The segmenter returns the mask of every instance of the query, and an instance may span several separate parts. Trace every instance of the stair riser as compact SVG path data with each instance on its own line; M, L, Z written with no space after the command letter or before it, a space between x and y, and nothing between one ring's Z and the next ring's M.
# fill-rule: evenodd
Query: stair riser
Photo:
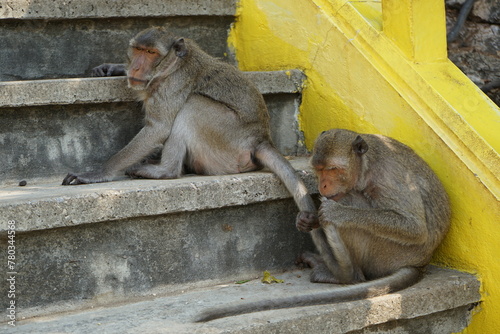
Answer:
M94 299L97 303L118 301L133 296L146 294L154 289L209 280L220 281L253 278L264 270L278 271L293 268L295 259L303 250L313 250L309 235L297 231L294 226L297 209L292 200L281 200L250 205L142 218L129 219L17 234L16 245L17 294L16 299L18 310L39 306L44 306L63 301L86 301ZM5 280L0 283L1 291L9 290ZM5 298L1 307L7 307Z
M128 103L96 104L7 108L2 109L2 122L0 122L0 159L2 166L0 173L0 184L15 184L22 180L30 181L39 178L62 178L69 172L80 172L95 169L126 145L142 127L143 112L139 103L132 102ZM276 94L266 96L271 118L271 130L274 142L280 151L286 155L295 155L304 151L300 143L301 138L296 119L298 107L298 94Z
M126 59L126 50L130 39L143 29L153 26L164 26L180 36L195 39L207 53L213 56L227 59L234 62L228 51L226 42L230 25L235 18L231 16L197 16L191 17L144 18L88 19L64 20L2 20L0 27L0 66L3 70L0 74L0 81L29 80L48 78L58 78L81 77L89 76L92 68L103 63L123 63Z

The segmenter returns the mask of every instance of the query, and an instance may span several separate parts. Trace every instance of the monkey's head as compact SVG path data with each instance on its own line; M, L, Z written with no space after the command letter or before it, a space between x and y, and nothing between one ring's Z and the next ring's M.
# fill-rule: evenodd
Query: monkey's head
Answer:
M318 178L318 189L322 196L337 201L343 197L355 187L361 171L363 155L368 151L368 145L360 135L351 131L340 129L332 129L334 130L324 131L317 139L313 151L313 155L311 159L311 163L315 171Z
M181 66L182 60L188 53L184 39L175 36L163 28L159 27L152 27L141 32L130 41L128 52L128 63L127 74L129 87L138 90L146 89L151 82L157 77L165 78Z

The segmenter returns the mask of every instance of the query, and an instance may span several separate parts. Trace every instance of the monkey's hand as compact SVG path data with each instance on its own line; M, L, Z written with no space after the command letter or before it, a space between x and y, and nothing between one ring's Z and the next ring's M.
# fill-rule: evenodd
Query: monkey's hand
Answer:
M72 185L87 184L94 183L109 182L113 178L101 172L86 172L88 173L76 174L72 173L68 173L66 177L63 180L62 185Z
M101 65L100 65L92 69L92 77L117 76L125 76L126 74L126 68L124 64L112 64L106 63Z
M320 227L318 217L316 213L310 212L305 212L301 211L297 216L296 221L296 226L299 231L305 232L309 232L312 230Z

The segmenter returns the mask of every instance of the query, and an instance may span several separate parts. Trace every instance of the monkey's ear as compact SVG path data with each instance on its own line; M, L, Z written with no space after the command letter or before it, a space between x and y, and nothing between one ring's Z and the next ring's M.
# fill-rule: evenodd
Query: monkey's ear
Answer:
M359 155L361 155L367 152L368 148L369 148L368 145L363 138L359 135L355 138L355 139L352 144L353 151Z
M184 38L180 38L174 43L173 47L177 57L183 58L187 53L187 48L185 44Z

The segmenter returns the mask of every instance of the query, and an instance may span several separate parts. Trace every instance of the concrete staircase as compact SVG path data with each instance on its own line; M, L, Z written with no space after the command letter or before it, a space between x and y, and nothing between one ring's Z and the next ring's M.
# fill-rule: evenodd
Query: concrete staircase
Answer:
M229 302L332 289L330 285L308 283L308 271L295 269L294 260L298 254L313 247L308 235L295 231L294 221L297 210L287 191L274 175L266 171L215 177L190 176L177 180L122 180L102 184L62 187L60 183L67 172L90 170L99 165L126 144L141 127L142 112L126 86L124 78L88 78L89 69L104 62L122 62L128 39L139 31L152 25L165 25L180 35L194 39L210 54L234 63L234 58L226 44L228 28L235 19L236 2L227 0L195 1L79 1L55 2L51 0L5 2L0 8L0 102L0 194L1 264L11 260L12 267L3 270L7 277L0 279L1 306L6 312L0 318L1 332L72 333L365 333L371 332L426 333L457 332L466 326L473 307L479 300L479 283L472 275L433 267L419 284L400 293L356 302L265 312L218 320L205 324L192 324L193 316L207 307ZM314 177L308 165L297 120L303 74L296 70L248 73L264 95L271 115L273 140L282 153L288 156L312 193L316 193ZM265 269L284 279L286 284L263 285L258 278ZM15 228L15 237L8 239L7 230ZM252 280L244 285L233 282L248 279ZM5 292L13 289L16 296L10 297ZM27 181L27 186L17 186L21 180ZM12 314L16 318L15 327L11 326ZM15 253L8 252L13 244Z

